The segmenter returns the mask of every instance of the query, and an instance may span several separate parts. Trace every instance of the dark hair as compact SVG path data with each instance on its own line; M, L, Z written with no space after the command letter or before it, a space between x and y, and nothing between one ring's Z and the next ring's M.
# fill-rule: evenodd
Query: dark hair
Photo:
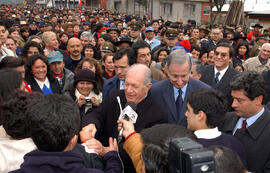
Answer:
M31 136L27 125L26 110L28 105L33 98L37 98L41 95L37 94L31 94L23 91L17 90L16 90L12 93L10 93L9 99L6 100L1 106L1 116L3 119L3 126L5 130L8 135L15 139L22 139L27 138Z
M201 52L201 50L199 46L194 44L192 44L191 47L190 51L191 53L193 49L194 51L194 49L199 52Z
M233 47L229 44L225 42L219 42L221 43L217 44L216 48L214 50L216 53L216 49L219 47L225 47L229 48L229 54L230 58L233 58L234 56L234 51Z
M9 33L9 34L16 31L20 34L16 28L15 27L11 27L11 29L10 27L8 31Z
M0 24L0 26L3 26L6 31L7 27L4 21L1 21Z
M4 102L7 98L14 90L19 89L23 81L21 74L19 72L12 69L7 68L7 69L0 70L0 104Z
M152 144L148 144L143 147L142 154L141 154L145 167L145 172L150 173L168 173L169 171L167 164L168 162L168 153L163 151L159 146Z
M96 76L97 89L100 91L102 91L104 82L104 80L102 76L103 71L101 66L99 65L98 61L92 58L85 58L79 62L74 71L75 75L81 68L82 70L82 66L84 62L89 62L89 63L94 65L96 70L95 76Z
M73 101L72 99L64 95L54 94L47 95L42 95L37 99L33 99L30 104L27 110L27 115L29 118L29 125L32 139L39 150L50 152L60 152L64 150L67 146L72 138L79 132L80 124L80 119L78 107Z
M88 44L84 46L82 50L82 54L85 58L85 53L84 53L86 48L87 50L88 48L92 49L94 53L93 56L94 59L98 59L98 55L96 47L90 44Z
M24 26L20 28L20 34L21 34L26 31L30 32L29 31L29 28L26 26Z
M234 63L233 66L233 68L237 68L235 67L240 66L242 69L243 72L245 69L244 67L241 63L237 62L239 63Z
M32 67L35 62L39 59L43 61L46 64L47 68L47 72L46 76L48 77L49 81L54 80L56 79L52 76L52 75L47 57L43 56L45 55L40 54L36 54L32 56L31 56L27 62L25 70L25 77L26 81L28 81L32 78L34 77L32 73Z
M151 50L150 45L146 42L143 40L139 40L137 41L132 44L132 49L133 47L136 57L137 60L138 53L138 49L144 48L148 47L149 49L150 50Z
M68 33L63 31L59 32L59 38L60 38L64 35L68 36Z
M106 33L106 34L101 35L99 38L102 38L106 41L108 41L112 43L113 41L112 37L111 36L111 35Z
M158 23L159 25L159 21L157 19L155 20L151 20L153 21L149 24L152 25L154 24L152 23Z
M218 127L222 124L226 113L228 109L228 104L226 99L224 95L218 91L217 91L213 89L202 89L195 91L190 94L187 99L187 103L190 105L196 115L200 112L198 111L203 111L206 115L207 118L206 121L207 126L211 128Z
M16 45L17 42L13 37L9 36L6 38L9 39L13 40L14 44Z
M160 125L155 125L150 128L144 129L141 132L141 137L144 144L152 144L157 145L163 149L163 150L168 151L170 141L175 138L185 137L189 137L191 139L195 141L197 141L197 139L193 132L189 130L182 126L171 124L158 124Z
M266 83L263 78L260 74L254 71L246 71L236 75L231 79L230 86L231 90L244 90L244 94L251 100L253 100L257 97L259 96L263 96L263 99L265 99L266 93Z
M19 67L25 65L25 63L22 58L18 58L11 56L6 56L0 63L0 69L7 68L14 68Z
M245 46L247 50L245 54L245 55L249 55L249 45L247 43L243 42L242 42L237 46L236 50L236 54L237 56L239 52L239 48L242 46Z
M223 146L212 146L207 148L211 149L214 153L215 171L215 173L246 173L247 171L240 159L238 155L230 149Z
M22 49L22 53L21 56L25 58L26 58L30 47L36 47L41 55L42 53L43 55L43 51L39 43L32 41L30 41L26 43Z
M143 159L147 165L145 165L148 170L151 172L148 173L158 173L155 171L152 172L149 170L153 170L160 169L160 173L167 173L162 171L168 170L168 155L169 145L172 139L176 138L187 137L195 141L197 141L197 139L193 132L189 130L182 126L171 124L159 124L143 130L141 132L141 139L145 146L143 149L142 154Z
M164 51L166 51L167 55L171 54L170 53L170 52L167 48L163 47L159 49L157 53L155 61L158 62L158 58L160 53Z
M133 65L136 61L135 57L135 53L133 49L131 48L122 48L118 50L117 50L113 57L113 63L116 59L117 60L121 59L124 55L127 55L128 61L129 66Z

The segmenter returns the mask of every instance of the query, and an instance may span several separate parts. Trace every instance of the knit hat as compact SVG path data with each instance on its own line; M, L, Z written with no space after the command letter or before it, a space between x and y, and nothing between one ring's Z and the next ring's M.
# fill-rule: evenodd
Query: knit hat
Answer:
M81 71L80 69L74 77L74 86L76 86L79 81L86 81L91 82L95 85L96 84L95 73L88 69L81 69Z

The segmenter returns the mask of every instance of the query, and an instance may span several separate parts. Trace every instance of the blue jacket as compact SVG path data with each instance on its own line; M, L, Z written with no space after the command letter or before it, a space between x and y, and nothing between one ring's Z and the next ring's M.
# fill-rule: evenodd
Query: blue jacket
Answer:
M103 173L103 170L87 168L84 165L83 160L81 155L73 151L59 152L48 152L37 150L33 150L35 151L30 152L24 156L24 163L20 167L20 169L10 172L13 173L56 173L54 172L61 173L76 173L74 172L83 173ZM118 155L116 151L111 151L106 154L103 159L105 163L106 167L105 168L105 172L110 173L117 173L122 172L122 167L121 162Z
M106 81L103 86L102 95L102 100L104 100L112 91L119 90L119 81L121 80L119 80L117 75L116 74L113 78L106 80Z
M186 127L187 125L186 116L185 118L185 113L187 109L187 96L194 91L198 90L202 88L211 88L210 86L200 81L190 77L189 80L183 105L180 116L177 115L177 113L174 95L173 86L170 81L169 79L164 80L156 83L152 87L150 91L152 95L159 104L163 106L163 108L167 111L168 117L168 121L169 123L181 125Z

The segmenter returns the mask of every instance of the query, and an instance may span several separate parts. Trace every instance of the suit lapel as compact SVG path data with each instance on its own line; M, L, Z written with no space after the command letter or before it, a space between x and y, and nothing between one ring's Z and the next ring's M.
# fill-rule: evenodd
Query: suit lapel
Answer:
M227 81L230 81L231 74L231 70L230 67L229 67L219 82L216 86L216 88L221 87L219 86L225 85L223 84Z

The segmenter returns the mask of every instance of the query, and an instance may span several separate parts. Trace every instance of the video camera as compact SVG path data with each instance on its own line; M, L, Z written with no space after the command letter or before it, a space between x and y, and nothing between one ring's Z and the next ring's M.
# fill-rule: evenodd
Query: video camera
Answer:
M215 171L214 159L214 155L213 151L204 148L201 144L197 143L190 139L186 137L182 138L178 138L174 139L170 142L168 160L169 168L169 172L172 173L214 173Z

